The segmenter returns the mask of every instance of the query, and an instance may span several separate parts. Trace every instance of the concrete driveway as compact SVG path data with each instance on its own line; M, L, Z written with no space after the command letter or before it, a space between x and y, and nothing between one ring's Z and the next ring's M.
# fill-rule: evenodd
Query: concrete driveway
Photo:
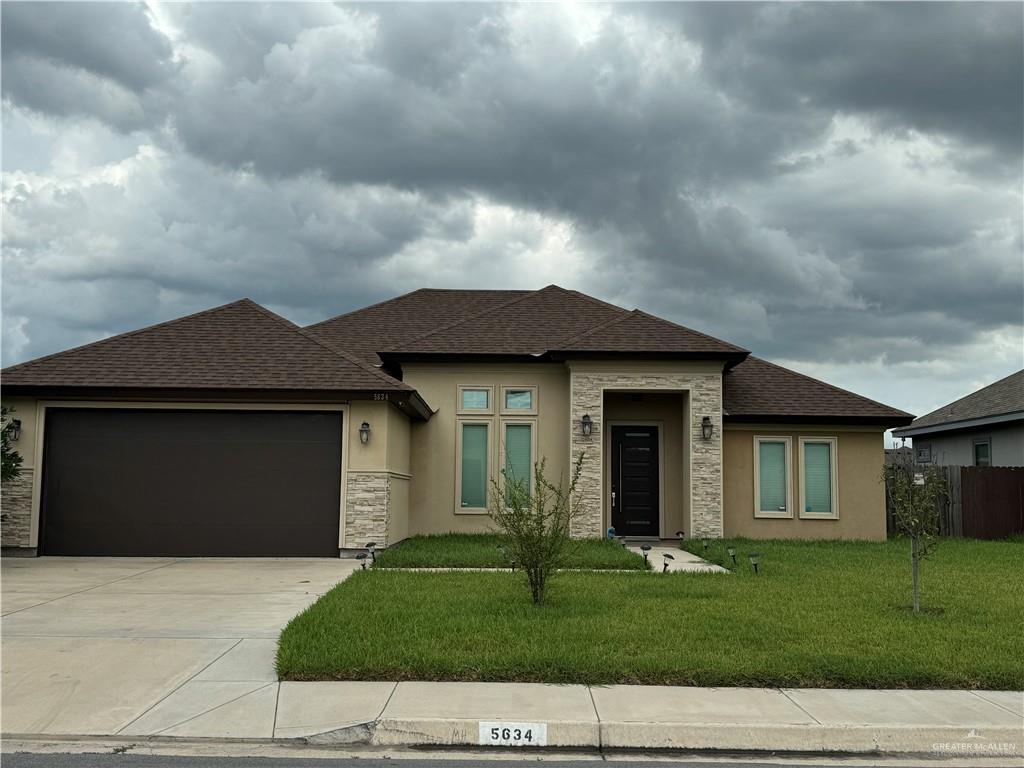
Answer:
M203 731L203 714L215 708L252 710L250 719L274 718L278 685L273 665L277 634L290 619L358 567L353 560L294 559L4 558L1 562L2 729L4 734L119 734L166 732L177 723L188 721L193 733Z

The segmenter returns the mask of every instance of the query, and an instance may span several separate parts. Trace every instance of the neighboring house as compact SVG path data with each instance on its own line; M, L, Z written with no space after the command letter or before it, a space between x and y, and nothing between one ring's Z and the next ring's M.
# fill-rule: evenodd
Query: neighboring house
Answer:
M893 430L894 437L912 437L916 463L950 466L1024 466L1024 369L914 420L909 427Z
M754 357L747 350L634 309L630 311L554 285L537 291L419 290L303 329L247 299L4 369L4 402L15 407L21 431L16 447L26 459L21 479L3 489L3 546L67 555L330 555L374 541L386 546L414 534L488 529L485 508L501 468L527 478L533 462L545 457L550 476L567 478L573 459L583 455L579 492L587 513L573 524L574 536L602 536L610 525L625 536L674 538L678 530L690 537L885 538L884 498L879 478L885 428L910 424L911 415Z
M893 447L885 449L885 466L906 464L913 462L913 450L910 446Z

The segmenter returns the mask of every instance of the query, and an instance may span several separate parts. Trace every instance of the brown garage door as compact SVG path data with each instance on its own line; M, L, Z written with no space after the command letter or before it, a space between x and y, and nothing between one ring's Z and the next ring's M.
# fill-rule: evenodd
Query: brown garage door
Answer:
M94 409L47 409L41 527L42 553L55 555L156 556L337 556L338 550L341 450L341 417L340 413Z

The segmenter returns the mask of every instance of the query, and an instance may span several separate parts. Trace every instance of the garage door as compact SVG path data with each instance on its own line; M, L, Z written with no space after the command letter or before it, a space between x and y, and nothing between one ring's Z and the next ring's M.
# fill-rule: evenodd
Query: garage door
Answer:
M337 556L338 550L341 450L341 417L340 413L92 409L47 409L41 523L41 545L44 555L159 556Z

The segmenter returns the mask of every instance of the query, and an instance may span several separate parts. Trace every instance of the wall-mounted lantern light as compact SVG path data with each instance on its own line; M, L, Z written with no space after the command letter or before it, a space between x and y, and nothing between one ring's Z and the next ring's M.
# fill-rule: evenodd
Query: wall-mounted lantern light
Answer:
M368 422L364 421L359 428L359 438L361 443L365 445L369 442L371 432L371 428Z
M20 419L12 419L10 423L10 431L9 435L12 442L16 442L20 439L22 423Z
M704 416L702 420L702 436L704 440L711 440L713 433L713 425L710 416Z
M592 432L592 420L589 414L585 414L581 419L581 428L583 436L589 437Z

